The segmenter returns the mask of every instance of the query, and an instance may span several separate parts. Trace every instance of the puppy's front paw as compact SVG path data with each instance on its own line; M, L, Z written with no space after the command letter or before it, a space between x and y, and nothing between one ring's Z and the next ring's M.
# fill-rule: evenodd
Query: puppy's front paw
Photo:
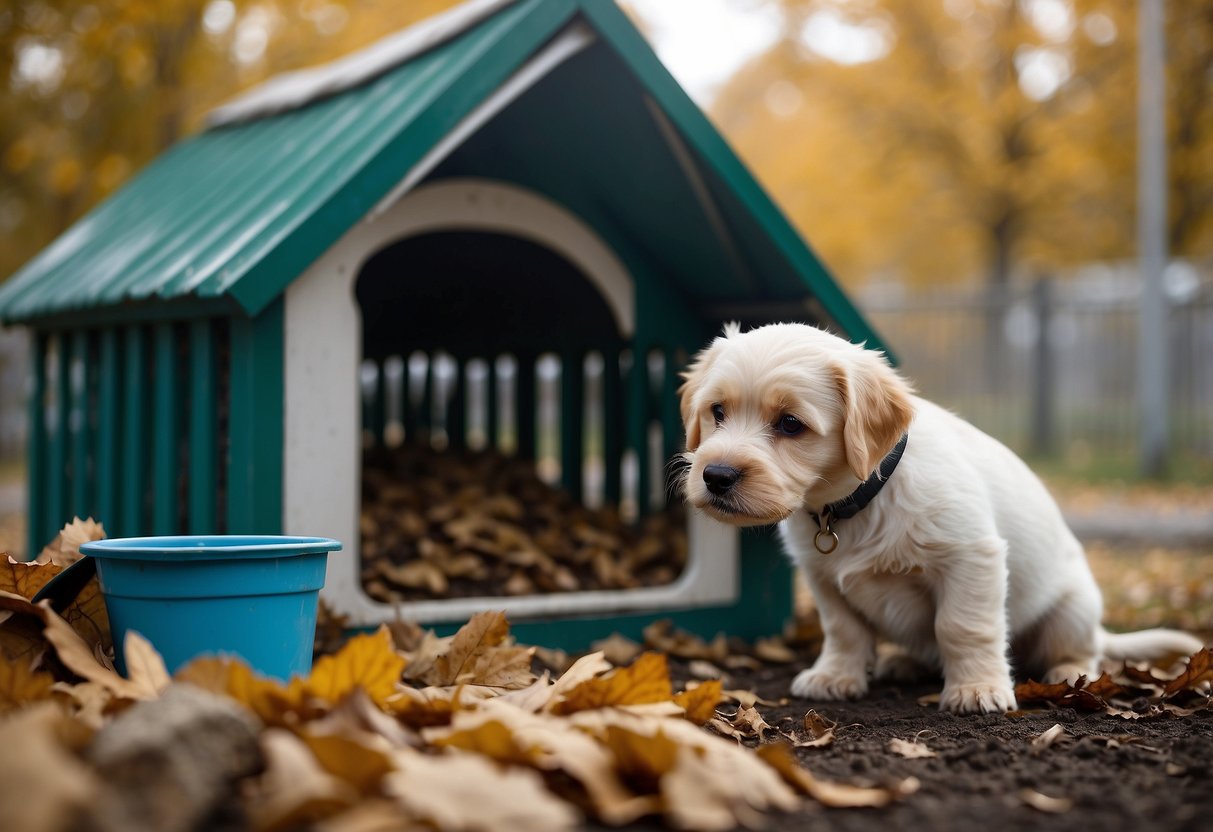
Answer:
M1014 691L1008 681L990 684L945 684L940 701L940 709L957 713L999 713L1015 709L1016 705Z
M816 666L799 673L793 680L790 687L791 693L794 697L815 700L831 700L854 699L864 696L868 689L867 675L842 672Z

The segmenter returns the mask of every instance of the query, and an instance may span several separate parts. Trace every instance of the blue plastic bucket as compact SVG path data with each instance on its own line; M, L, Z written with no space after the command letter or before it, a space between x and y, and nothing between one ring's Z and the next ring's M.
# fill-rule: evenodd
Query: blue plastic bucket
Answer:
M209 535L152 537L102 540L83 544L80 551L96 560L99 582L108 613L119 672L126 673L122 646L127 630L135 630L148 639L164 659L170 673L197 656L215 654L238 656L261 674L282 679L310 673L319 591L324 584L327 554L341 549L340 541L315 537Z

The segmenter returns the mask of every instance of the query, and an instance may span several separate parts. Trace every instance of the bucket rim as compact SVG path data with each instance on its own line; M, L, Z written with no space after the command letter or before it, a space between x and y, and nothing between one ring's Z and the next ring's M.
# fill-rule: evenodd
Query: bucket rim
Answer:
M210 560L230 558L268 558L326 553L342 550L342 543L334 539L321 537L276 535L173 535L105 539L85 543L80 546L81 553L90 557L136 560Z

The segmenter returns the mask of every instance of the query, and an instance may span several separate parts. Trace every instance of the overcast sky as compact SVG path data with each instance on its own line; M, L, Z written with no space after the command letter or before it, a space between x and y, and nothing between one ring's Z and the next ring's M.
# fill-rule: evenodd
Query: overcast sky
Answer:
M702 105L710 99L712 92L749 58L769 45L778 34L778 15L772 11L765 11L744 0L623 0L648 23L648 33L659 56L684 88Z

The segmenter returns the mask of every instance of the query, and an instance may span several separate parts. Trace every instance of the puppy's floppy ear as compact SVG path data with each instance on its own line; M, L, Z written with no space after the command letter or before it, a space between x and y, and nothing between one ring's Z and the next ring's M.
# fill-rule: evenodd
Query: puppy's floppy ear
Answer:
M843 439L847 464L858 479L866 480L907 430L914 416L910 385L889 365L881 352L856 347L845 354L835 367L835 376L844 413Z
M680 412L686 434L686 447L688 451L695 451L701 440L699 421L693 409L694 400L700 389L707 373L722 349L726 340L739 332L739 324L733 322L725 324L723 336L717 338L708 346L695 355L685 371L680 374L683 382L678 391L680 398Z

